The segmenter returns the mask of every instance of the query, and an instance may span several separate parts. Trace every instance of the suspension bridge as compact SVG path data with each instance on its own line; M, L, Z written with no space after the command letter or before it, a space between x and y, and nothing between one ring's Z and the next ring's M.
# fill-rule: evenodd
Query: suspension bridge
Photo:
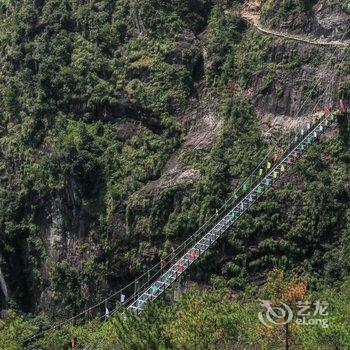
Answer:
M255 170L234 195L232 200L221 208L219 217L206 227L203 233L192 237L182 245L181 250L184 253L179 257L179 251L176 256L172 256L171 266L163 273L164 267L161 265L160 275L149 280L140 290L136 290L132 297L128 302L127 308L135 314L139 314L144 308L147 303L155 300L163 293L206 251L253 205L257 202L262 195L293 165L298 158L302 156L315 141L330 127L337 117L344 115L347 111L344 106L343 102L338 110L332 111L331 108L326 108L325 112L319 117L314 119L313 123L308 123L304 129L301 129L292 142L279 157L275 154L272 158L267 161L265 169L260 167Z
M139 315L143 311L147 304L155 301L164 293L209 249L223 236L225 232L239 220L241 216L263 196L297 161L327 130L331 129L335 121L350 114L350 108L345 106L341 100L338 108L334 110L329 106L324 109L323 113L316 116L295 134L290 142L283 151L276 153L276 149L271 150L267 156L262 160L250 176L240 185L217 213L201 228L158 264L141 277L100 303L97 307L113 302L123 307L124 311L128 310L135 315ZM111 314L121 310L117 305L108 315L103 315L100 319L108 319ZM94 349L91 343L91 347L83 347L78 349L90 350ZM126 298L127 292L131 294L129 298Z
M155 301L165 292L209 249L213 246L220 237L239 220L242 215L261 198L316 141L333 125L336 120L350 114L350 108L344 106L343 100L339 102L339 108L333 109L329 105L302 128L296 132L284 150L279 151L275 147L269 152L250 175L241 184L225 202L223 206L197 231L158 263L141 276L100 302L70 318L54 325L29 338L24 342L28 343L47 332L60 328L73 322L85 322L95 318L97 313L101 314L100 319L108 319L113 313L128 310L138 316L144 309L147 304Z

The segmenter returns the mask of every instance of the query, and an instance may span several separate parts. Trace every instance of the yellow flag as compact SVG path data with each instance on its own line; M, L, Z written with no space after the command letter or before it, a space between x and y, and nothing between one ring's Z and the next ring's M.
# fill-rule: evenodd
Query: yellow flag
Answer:
M274 172L273 173L273 178L277 178L278 173L276 171Z
M282 165L281 168L281 172L284 172L285 170L285 165Z
M263 173L263 169L259 169L259 175L260 177Z
M272 165L271 166L271 162L268 162L267 165L267 169L270 169Z

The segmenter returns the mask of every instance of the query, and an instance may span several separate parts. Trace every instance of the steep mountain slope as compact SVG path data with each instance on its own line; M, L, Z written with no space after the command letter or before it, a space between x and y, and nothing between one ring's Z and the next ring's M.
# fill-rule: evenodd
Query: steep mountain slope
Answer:
M141 3L122 1L100 1L87 4L76 1L25 1L17 3L2 2L0 8L0 82L1 111L0 266L3 275L1 304L5 306L5 289L14 305L27 312L43 310L55 317L70 314L98 299L142 272L205 221L265 154L266 150L300 124L315 108L316 101L328 102L349 97L349 54L334 79L335 67L344 57L344 49L311 46L260 33L239 15L239 4L214 4L209 1L145 1ZM344 122L330 140L315 146L294 172L267 198L231 231L229 235L193 272L193 279L243 289L247 282L265 275L265 271L276 265L289 269L298 267L312 274L314 284L335 279L348 272L349 249L339 243L349 241L349 126ZM319 28L328 15L321 0L310 9L296 5L285 9L285 2L262 3L262 24L299 34L322 35L338 40L348 18L340 4L335 4L338 15L331 18L338 32ZM302 26L306 11L316 11L314 25Z

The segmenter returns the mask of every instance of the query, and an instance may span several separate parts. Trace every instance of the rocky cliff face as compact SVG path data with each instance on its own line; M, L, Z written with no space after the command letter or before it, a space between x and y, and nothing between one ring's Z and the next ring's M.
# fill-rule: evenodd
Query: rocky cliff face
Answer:
M0 306L3 307L8 303L10 297L7 285L1 267L0 270L0 286L2 294L1 292L0 295Z
M290 128L305 122L304 117L321 109L323 104L327 101L337 103L339 86L350 77L340 73L334 68L344 60L345 48L336 46L332 47L302 43L296 41L277 38L272 35L261 52L264 64L261 68L253 71L246 85L246 89L251 97L262 119L264 130L269 129L269 125L274 125L283 132L288 132ZM261 9L262 13L261 24L267 28L271 27L286 33L302 35L315 41L321 37L331 40L346 39L349 35L350 16L341 5L326 1L316 1L309 8L303 9L284 8L284 1L276 1L272 2L262 2ZM315 105L319 99L320 105Z
M344 81L344 77L334 76L334 65L343 58L343 50L339 49L337 53L328 48L316 47L290 41L282 41L278 39L272 39L271 43L266 47L264 55L265 66L253 73L247 83L246 88L263 121L280 124L282 132L289 132L290 128L305 123L305 117L322 109L325 101L337 103L338 98L338 89L340 82ZM316 106L318 99L321 103Z
M271 6L266 6L262 18L262 24L269 25L282 30L286 30L292 33L311 35L317 37L322 37L334 40L343 39L348 39L350 35L349 27L350 15L350 10L347 2L325 0L319 1L312 1L308 4L300 5L297 1L287 4L284 0L273 1Z

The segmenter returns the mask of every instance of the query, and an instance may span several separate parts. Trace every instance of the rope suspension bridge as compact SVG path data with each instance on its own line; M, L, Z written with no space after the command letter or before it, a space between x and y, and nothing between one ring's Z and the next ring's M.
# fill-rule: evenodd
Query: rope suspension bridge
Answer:
M235 190L233 194L209 221L157 265L155 273L150 276L149 272L133 283L134 290L129 298L125 300L124 288L120 293L120 300L126 308L136 315L140 314L148 303L156 300L182 275L190 268L192 264L202 256L250 207L255 204L267 190L308 150L310 146L326 132L337 118L350 113L350 108L345 107L343 100L339 100L339 107L333 110L333 106L329 104L303 128L290 139L287 147L281 152L277 150L276 144L245 181ZM335 43L335 46L346 46L339 66L345 61L348 50L348 43L343 41L350 27L349 25L339 43ZM327 85L326 89L314 106L313 113L318 109L321 100L337 74L336 69L334 75ZM309 94L297 113L297 117L322 78L319 77L315 86ZM304 41L308 44L313 44L313 42ZM326 43L332 45L334 43Z
M181 248L169 263L171 265L165 272L155 276L147 282L139 292L134 293L128 303L127 308L135 314L139 314L144 308L147 303L155 300L163 293L206 251L253 205L257 202L262 195L281 177L296 160L302 156L308 149L332 124L336 118L346 114L346 110L342 101L339 109L331 112L331 108L326 108L325 112L320 118L315 118L312 124L308 123L305 129L302 129L299 134L295 136L294 140L280 156L278 159L276 155L266 163L266 169L260 168L253 172L234 195L233 199L220 210L219 218L208 225L202 234L198 233L183 244ZM160 273L164 270L162 266Z

